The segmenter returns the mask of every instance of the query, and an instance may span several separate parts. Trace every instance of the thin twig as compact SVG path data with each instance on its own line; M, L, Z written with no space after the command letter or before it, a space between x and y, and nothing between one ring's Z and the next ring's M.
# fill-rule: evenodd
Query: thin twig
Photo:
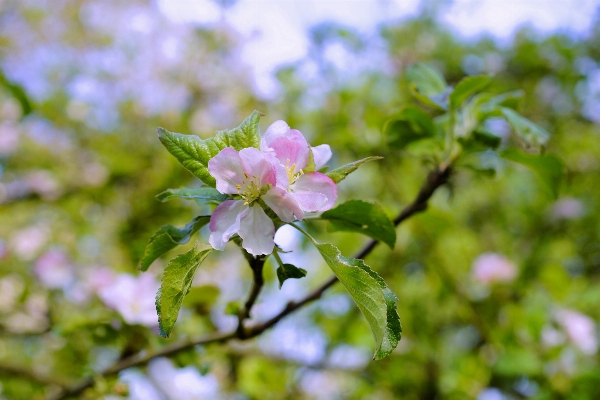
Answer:
M253 284L247 300L243 308L238 315L238 325L236 331L238 339L246 339L246 332L244 326L244 320L250 317L250 313L259 295L264 284L263 271L263 267L265 262L265 258L249 258L247 257L251 268L253 272Z
M326 290L338 281L337 277L333 276L316 289L301 300L289 302L281 312L270 319L247 330L243 328L243 322L249 315L251 309L259 294L263 284L262 277L262 268L265 260L261 260L260 268L253 268L254 276L254 283L244 309L239 315L238 328L233 332L208 335L193 341L188 340L165 347L153 353L142 352L122 360L98 374L104 376L115 374L129 367L140 366L157 357L166 357L199 345L205 345L220 342L226 342L232 339L245 340L258 336L285 317L306 304L320 298ZM403 210L394 220L395 227L409 217L426 209L429 200L437 188L447 183L451 171L449 167L443 167L430 172L426 181L414 201ZM60 400L79 394L87 388L93 385L93 378L87 378L78 384L55 395L48 398L48 400ZM379 241L371 240L354 256L361 259L370 254L377 245ZM243 332L240 337L240 328ZM260 279L256 279L260 273Z

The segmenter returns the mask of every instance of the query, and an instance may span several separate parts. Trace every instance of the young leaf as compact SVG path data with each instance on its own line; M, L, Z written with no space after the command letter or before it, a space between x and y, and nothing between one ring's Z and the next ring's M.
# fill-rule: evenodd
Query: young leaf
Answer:
M330 178L336 183L338 183L345 179L347 175L353 172L360 166L365 163L370 161L382 159L384 157L376 156L371 156L362 159L342 166L332 170L325 174Z
M348 231L361 233L374 239L379 240L387 244L390 248L394 247L396 239L396 232L393 224L379 205L359 200L350 200L340 205L321 214L321 218L329 221L329 225L328 230L332 232L339 231Z
M299 268L291 264L286 263L277 268L277 275L280 285L280 290L283 284L286 280L291 278L295 279L299 279L305 277L307 273L307 271L301 268Z
M151 264L159 257L179 245L185 244L190 240L191 236L204 226L210 222L210 216L197 216L192 221L182 228L177 228L171 225L164 225L153 235L145 249L144 254L140 263L139 270L146 271Z
M501 107L501 111L511 126L523 140L530 144L544 145L549 138L549 133L541 127L509 108Z
M159 201L164 202L174 198L202 200L205 202L220 202L228 199L228 196L220 193L215 188L209 187L203 187L199 188L188 188L168 189L155 196Z
M412 65L407 69L406 74L407 78L410 83L415 85L419 92L428 97L438 95L446 90L447 86L446 82L442 74L436 69L424 63L418 63Z
M191 250L172 259L163 274L161 287L158 292L156 298L156 307L159 320L159 329L161 336L168 337L175 323L184 298L190 289L195 272L199 266L206 257L213 249L210 245L196 243Z
M176 157L179 162L194 175L209 186L215 187L216 183L214 178L208 172L208 161L215 156L223 149L227 147L231 147L238 151L248 147L252 147L259 148L260 144L259 124L260 114L258 111L254 111L251 115L244 120L240 126L231 130L218 131L215 137L204 140L194 135L187 135L171 132L159 127L157 130L160 141L172 155Z
M412 142L430 137L435 136L435 126L431 116L417 107L407 106L397 114L389 119L384 126L383 132L390 146L401 149Z
M396 307L397 297L388 288L382 278L360 259L349 258L342 256L337 248L330 244L322 244L314 243L318 250L340 281L346 288L367 320L375 338L377 348L373 358L377 360L384 358L394 350L401 338L401 326Z
M458 83L450 95L449 99L450 107L454 109L458 108L464 101L474 94L482 90L490 84L493 78L487 75L479 75L477 76L470 76L463 79Z
M546 189L556 198L558 197L558 192L564 170L563 162L557 157L553 155L542 155L538 156L524 153L513 149L509 149L500 153L501 157L508 160L519 163L531 169L536 174L543 184Z

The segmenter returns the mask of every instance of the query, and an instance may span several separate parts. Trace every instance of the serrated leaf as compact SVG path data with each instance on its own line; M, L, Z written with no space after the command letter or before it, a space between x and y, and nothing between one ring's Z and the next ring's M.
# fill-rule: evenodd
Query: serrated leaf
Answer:
M172 259L163 274L161 286L157 294L156 301L156 308L159 320L159 329L161 336L165 337L169 336L177 319L180 308L186 295L190 289L195 272L199 266L206 257L213 249L210 245L196 243L191 250Z
M383 157L377 156L371 156L362 159L342 166L332 170L325 174L330 178L336 183L338 183L345 179L349 174L353 172L364 163L375 160L383 159Z
M471 76L463 78L455 87L450 95L449 100L450 107L454 109L458 108L466 100L471 96L487 87L492 82L492 77L488 75L478 75L476 76Z
M549 133L541 127L509 108L501 107L500 109L503 114L516 133L526 142L530 144L544 145L550 137Z
M424 63L416 63L407 68L406 74L407 80L412 84L414 84L420 93L428 97L437 95L445 91L447 87L446 81L441 73L436 69Z
M367 202L359 200L350 200L340 205L321 214L321 218L329 221L329 225L328 230L332 232L339 231L348 231L361 233L374 239L386 243L390 248L394 247L396 239L396 233L395 228L392 222L386 215L382 208L377 204Z
M390 118L384 126L383 132L389 145L393 147L402 149L407 145L412 142L428 138L435 135L435 125L432 118L424 111L416 107L408 106L403 109L396 115Z
M390 354L396 347L401 337L402 329L396 307L397 297L386 285L382 278L375 272L362 260L344 257L336 247L330 244L322 244L314 243L318 250L340 281L346 288L367 320L373 333L377 347L373 359L380 360Z
M185 244L190 240L191 236L204 226L210 222L210 216L197 216L192 221L182 228L177 228L171 225L164 225L152 236L144 251L144 254L140 262L139 270L146 271L151 264L159 257L179 245Z
M305 277L307 273L306 269L299 268L291 264L286 263L277 268L277 275L280 285L280 290L283 284L286 280L291 278L295 279L299 279Z
M208 162L222 150L227 147L231 147L238 151L244 148L252 147L259 148L260 144L259 124L260 114L258 111L254 111L251 115L244 120L240 126L231 130L218 131L214 137L204 140L194 135L187 135L170 132L160 127L157 129L159 138L161 142L167 149L182 165L203 182L209 186L215 187L216 183L214 178L208 173Z
M155 196L160 202L165 202L174 198L190 199L199 200L205 202L221 202L229 198L229 196L222 194L212 187L203 187L199 188L188 188L168 189Z
M562 161L557 157L553 155L535 155L527 154L513 149L509 149L500 153L501 157L508 160L519 163L531 169L537 176L548 191L553 197L557 198L560 185L564 171L564 167Z

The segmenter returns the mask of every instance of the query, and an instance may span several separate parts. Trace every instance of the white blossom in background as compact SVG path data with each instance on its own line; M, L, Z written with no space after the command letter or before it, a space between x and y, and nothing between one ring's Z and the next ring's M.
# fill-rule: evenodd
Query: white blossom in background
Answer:
M552 206L551 211L551 215L553 219L557 220L561 219L568 220L572 220L580 218L584 215L586 211L585 207L581 201L575 198L570 197L566 197L556 201Z
M36 276L45 287L52 289L66 289L75 279L75 268L65 251L59 248L51 248L45 252L35 261L34 272Z
M27 261L31 260L37 256L39 252L49 240L50 234L50 230L46 225L38 224L20 230L14 233L10 241L10 249L21 259Z
M155 306L155 297L160 285L160 284L153 275L148 272L139 276L135 276L128 274L119 274L112 283L101 288L98 292L99 297L108 307L117 311L127 323L132 325L136 324L153 327L158 325L158 319Z
M596 353L598 349L598 341L596 333L596 325L593 319L586 315L573 310L565 309L560 309L555 314L555 320L561 325L565 332L567 337L572 344L585 354L591 355Z
M495 253L483 253L476 258L473 262L472 269L472 273L475 280L484 284L489 284L497 282L511 282L516 278L518 271L514 263L502 255Z
M148 366L148 375L153 384L164 393L166 393L169 399L176 400L217 399L219 388L218 380L213 374L201 375L196 368L189 366L182 368L177 368L173 365L172 361L166 358L158 358L151 361Z

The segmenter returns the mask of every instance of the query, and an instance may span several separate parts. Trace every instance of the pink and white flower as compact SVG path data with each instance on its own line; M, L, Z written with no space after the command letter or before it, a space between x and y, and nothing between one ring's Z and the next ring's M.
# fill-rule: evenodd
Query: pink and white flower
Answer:
M274 246L273 236L275 231L273 222L266 214L258 202L259 198L268 206L285 222L291 222L303 219L303 211L285 189L285 182L279 183L277 170L279 165L276 159L253 148L246 148L238 152L232 148L225 148L209 161L208 168L210 173L216 180L216 187L219 192L226 194L239 194L242 200L226 200L217 207L212 215L209 227L211 232L209 242L216 250L223 250L229 239L236 233L242 238L242 245L251 255L271 254Z
M310 146L300 131L290 128L286 122L279 120L270 125L261 141L261 150L265 153L273 155L285 169L278 168L278 181L289 193L303 211L308 212L321 212L332 208L337 196L337 188L334 182L326 175L318 172L307 172L303 170L309 166L311 155L314 163L314 169L320 169L331 157L332 153L329 145L322 145L314 147Z
M152 274L147 273L136 277L129 274L119 274L114 281L98 290L98 294L100 298L108 307L117 311L128 324L137 324L150 327L158 326L158 319L155 304L155 295L160 286L160 284Z
M495 253L483 253L474 260L472 268L473 275L476 281L485 284L489 284L497 282L502 282L506 283L511 282L517 277L517 268L514 263L502 255Z

